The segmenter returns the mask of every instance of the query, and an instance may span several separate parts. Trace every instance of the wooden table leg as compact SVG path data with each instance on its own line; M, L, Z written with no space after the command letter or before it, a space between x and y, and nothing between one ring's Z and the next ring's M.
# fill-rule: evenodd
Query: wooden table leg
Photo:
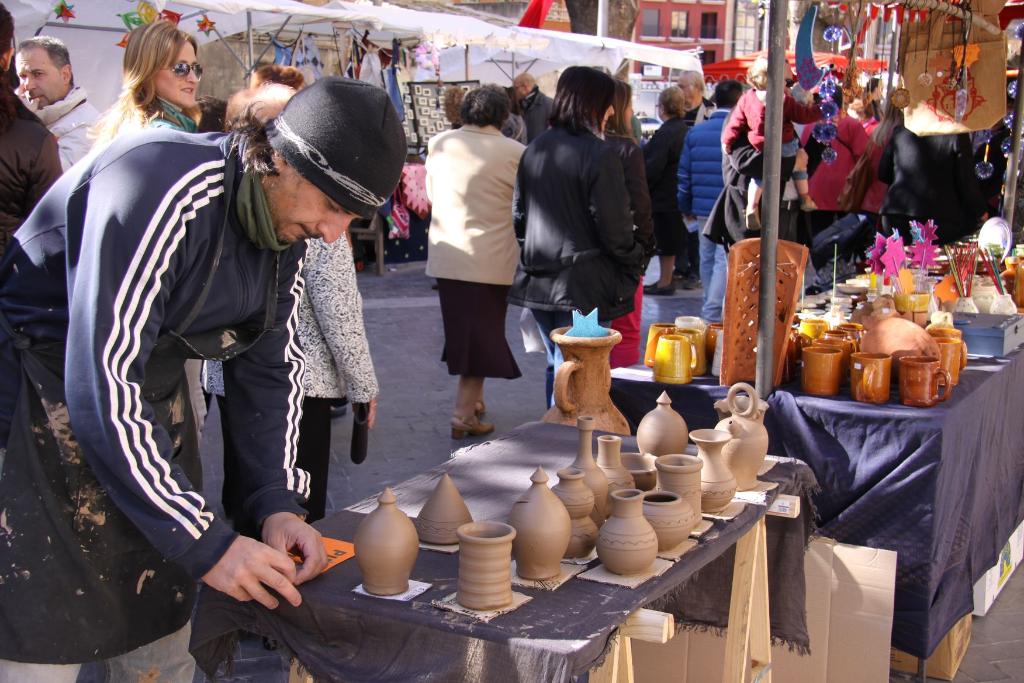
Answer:
M771 683L771 656L769 604L768 592L765 519L763 518L739 540L736 546L723 678L723 683L743 683L748 669L752 669L752 680L756 682Z
M631 644L632 639L661 644L668 642L675 635L674 617L670 614L642 608L633 612L613 636L613 642L603 664L590 672L589 679L591 683L633 683L634 677Z
M297 659L292 659L288 679L288 683L313 683L313 676L301 665Z

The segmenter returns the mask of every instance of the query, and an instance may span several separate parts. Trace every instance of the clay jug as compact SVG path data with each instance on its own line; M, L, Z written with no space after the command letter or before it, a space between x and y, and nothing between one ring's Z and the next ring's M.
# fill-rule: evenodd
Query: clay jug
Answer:
M644 516L654 529L658 539L658 551L665 551L674 548L688 538L690 533L701 520L701 516L676 493L668 491L651 491L644 494L642 507Z
M643 515L643 492L637 489L621 489L612 493L612 515L600 529L597 544L597 552L602 564L611 572L621 575L639 574L648 570L656 557L658 550L658 539L653 528Z
M753 387L745 383L737 383L730 388L725 399L715 403L715 409L723 419L717 424L715 429L727 432L734 438L722 449L722 457L736 480L738 490L748 490L757 486L757 474L763 464L768 451L769 437L763 422L769 404L760 398ZM739 396L742 391L746 396Z
M703 466L703 462L699 457L683 454L670 454L657 457L656 468L658 472L658 481L662 490L674 492L680 495L683 500L689 504L697 515L701 515L701 473Z
M559 482L552 488L552 492L562 501L569 515L571 523L570 541L563 557L570 558L580 558L588 556L595 546L599 529L590 516L594 506L594 494L584 482L584 473L575 467L569 467L558 471Z
M617 436L607 435L598 436L598 450L597 465L606 475L609 486L609 492L624 488L635 488L634 478L621 462L621 438Z
M547 486L548 477L543 468L538 467L531 477L532 484L513 505L508 524L517 530L512 550L516 561L517 574L524 579L545 580L557 577L561 571L560 562L570 542L571 532L570 516L562 502Z
M690 432L690 439L697 445L699 458L704 462L701 472L701 506L702 512L714 513L719 512L729 505L736 491L736 481L722 457L722 450L732 439L730 432L714 429L703 429Z
M456 531L460 525L474 521L461 495L447 473L443 474L431 495L417 517L415 524L420 540L426 543L441 545L450 545L458 542Z
M378 507L361 521L355 534L354 541L357 562L363 577L363 587L369 593L376 595L393 595L403 593L408 590L408 581L419 550L416 530L410 519L396 505L396 499L391 489L387 487L378 498Z
M637 443L641 453L648 453L658 456L675 453L682 453L687 444L688 431L686 423L682 416L671 407L671 401L666 392L662 392L657 401L657 407L644 416L637 428Z
M483 611L503 608L512 603L511 574L511 552L516 530L508 524L496 522L475 522L459 526L457 533L460 542L456 601L466 608Z
M592 436L594 429L594 421L592 417L582 416L577 419L577 426L579 434L579 440L577 456L571 465L584 473L584 482L593 493L595 502L591 517L597 526L601 526L607 516L607 503L609 483L605 474L597 465L593 458L592 441Z
M611 400L609 392L611 384L610 352L622 339L622 335L614 329L604 337L570 337L565 334L570 328L562 327L551 331L550 338L561 349L564 360L555 370L554 385L554 405L540 418L543 422L572 425L581 414L594 417L595 427L607 432L626 435L630 434L628 422Z

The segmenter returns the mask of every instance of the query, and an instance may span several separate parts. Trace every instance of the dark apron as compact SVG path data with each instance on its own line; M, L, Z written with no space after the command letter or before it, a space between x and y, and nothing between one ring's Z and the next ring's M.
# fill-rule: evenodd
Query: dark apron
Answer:
M0 658L26 662L53 663L83 663L122 654L181 629L192 613L197 583L179 566L162 556L113 502L93 473L71 429L64 389L65 343L37 342L14 330L0 312L0 326L13 341L21 362L20 390L0 475ZM201 294L178 329L161 334L146 364L142 395L153 410L154 421L166 430L172 445L171 462L179 466L196 490L200 490L202 469L198 446L198 433L184 371L185 359L227 360L250 348L273 324L277 298L277 253L266 286L266 314L261 327L230 326L198 334L184 334L204 305L219 263L228 221L227 215L220 227ZM229 159L224 177L234 178L234 159ZM229 180L225 206L232 207L233 188Z

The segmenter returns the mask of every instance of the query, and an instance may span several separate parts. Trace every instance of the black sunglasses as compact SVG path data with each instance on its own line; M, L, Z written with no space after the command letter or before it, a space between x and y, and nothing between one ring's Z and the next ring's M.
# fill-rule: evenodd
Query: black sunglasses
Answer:
M197 80L202 79L203 69L202 64L196 63L189 64L184 62L180 62L169 68L176 76L183 78L187 77L190 72L194 73Z

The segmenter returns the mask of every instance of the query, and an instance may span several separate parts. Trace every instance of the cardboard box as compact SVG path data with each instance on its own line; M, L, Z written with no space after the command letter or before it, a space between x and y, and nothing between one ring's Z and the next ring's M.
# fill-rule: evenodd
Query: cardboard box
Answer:
M928 677L949 681L953 680L970 644L971 634L972 615L969 614L955 624L943 639L926 662L926 673ZM918 672L918 658L894 648L891 651L891 666L893 670L903 672L914 673Z
M807 626L811 642L811 655L802 657L783 646L772 648L772 679L789 683L887 683L889 679L889 657L895 584L896 552L838 544L831 539L819 538L812 541L805 556ZM633 640L633 658L637 683L702 683L721 680L726 639L715 634L683 631L663 646Z
M973 587L974 607L973 615L978 616L984 616L991 608L996 598L1006 584L1009 578L1024 558L1024 522L1013 533L1001 551L997 563L986 572Z

